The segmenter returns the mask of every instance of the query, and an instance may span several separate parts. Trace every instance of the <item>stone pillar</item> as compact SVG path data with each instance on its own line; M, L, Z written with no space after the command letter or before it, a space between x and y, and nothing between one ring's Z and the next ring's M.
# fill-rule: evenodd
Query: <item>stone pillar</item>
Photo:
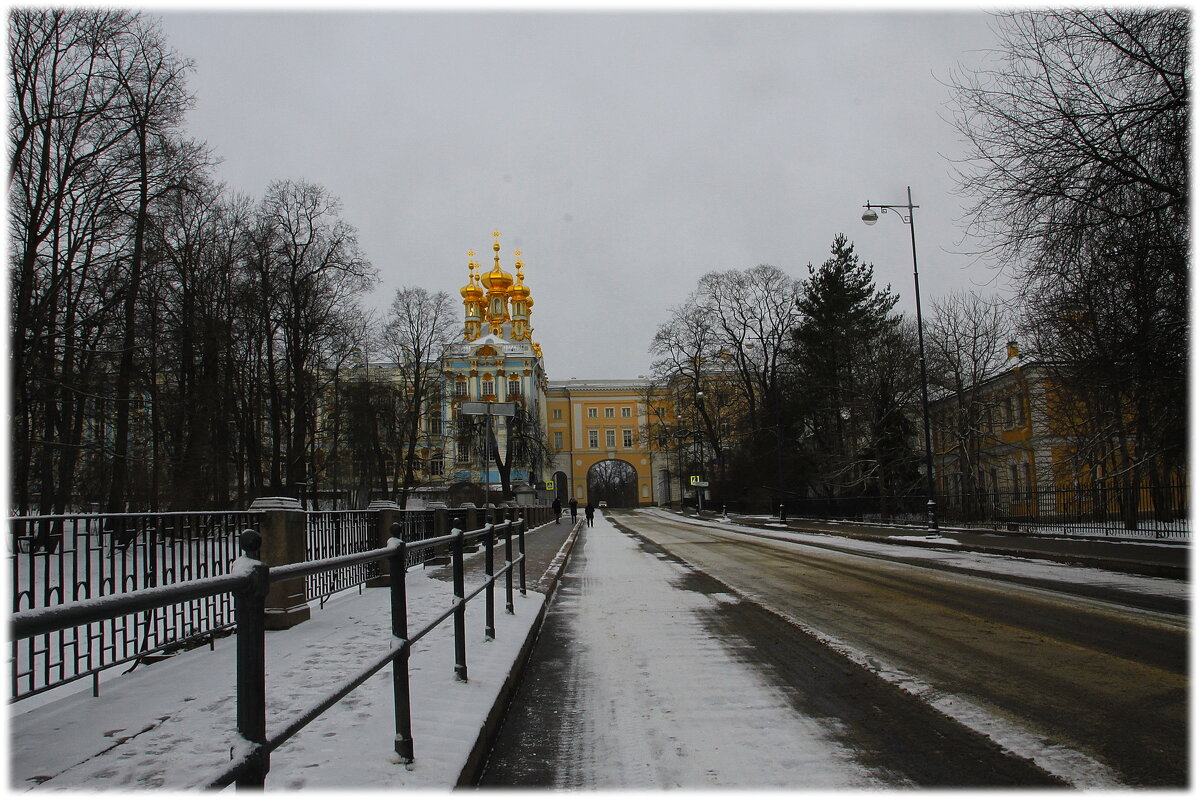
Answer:
M376 533L374 547L378 548L385 547L392 535L392 523L399 523L403 526L403 511L398 504L391 501L377 500L370 503L367 510L375 513L375 527ZM368 581L366 585L369 588L390 588L389 563L387 559L381 559L378 563L380 572L379 576Z
M279 566L306 561L306 515L297 499L288 497L263 497L251 502L250 511L260 511L260 531L262 538L260 560L269 566ZM307 602L305 578L298 577L271 584L266 600L266 614L265 625L268 630L281 630L290 628L310 618L311 613Z

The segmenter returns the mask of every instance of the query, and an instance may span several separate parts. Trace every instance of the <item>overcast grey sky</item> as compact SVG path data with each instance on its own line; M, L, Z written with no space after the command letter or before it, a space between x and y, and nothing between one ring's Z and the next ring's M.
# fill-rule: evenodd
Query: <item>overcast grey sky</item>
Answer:
M955 194L950 160L963 150L957 133L947 122L945 80L958 63L974 63L994 41L986 13L963 10L564 12L551 10L422 12L414 10L156 11L173 46L196 64L189 128L224 160L216 172L231 188L259 198L272 179L307 179L337 194L383 282L369 303L382 308L402 285L456 293L467 280L467 250L490 266L493 229L501 231L502 263L511 272L514 249L520 249L535 303L532 321L551 378L630 378L648 373L650 340L671 306L682 303L704 272L772 264L798 277L826 259L833 236L842 231L900 296L899 309L914 312L909 229L893 216L868 229L860 220L864 202L904 203L906 185L913 189L923 306L952 289L995 282L993 273L962 253L960 219L965 201Z

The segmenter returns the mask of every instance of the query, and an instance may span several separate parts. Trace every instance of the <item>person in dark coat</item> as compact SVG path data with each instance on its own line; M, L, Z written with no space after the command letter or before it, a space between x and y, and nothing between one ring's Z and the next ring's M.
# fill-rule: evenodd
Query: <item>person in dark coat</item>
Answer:
M592 527L594 518L595 508L590 499L585 508L585 513L586 523L588 527Z
M561 500L557 497L555 497L552 506L555 513L555 524L558 524L560 520L562 512L562 505Z
M569 502L569 507L572 521L573 525L577 520L578 507L578 503L576 498L572 497Z

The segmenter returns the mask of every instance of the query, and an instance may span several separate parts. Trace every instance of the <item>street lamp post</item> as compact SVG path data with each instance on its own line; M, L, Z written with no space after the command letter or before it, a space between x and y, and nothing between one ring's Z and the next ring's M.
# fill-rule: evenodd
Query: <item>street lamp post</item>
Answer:
M874 225L878 220L879 216L875 209L885 213L891 209L910 229L912 251L921 380L926 469L927 509L927 528L929 538L935 537L938 530L934 482L925 349L923 339L923 331L913 209L920 207L912 203L911 187L907 187L908 202L904 204L866 204L862 219L867 226ZM906 216L901 209L907 210Z

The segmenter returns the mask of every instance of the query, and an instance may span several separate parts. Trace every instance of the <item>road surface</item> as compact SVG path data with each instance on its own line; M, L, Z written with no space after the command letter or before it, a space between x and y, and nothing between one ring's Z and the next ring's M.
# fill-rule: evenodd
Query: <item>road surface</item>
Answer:
M836 721L837 740L883 785L981 787L1067 785L1082 787L1149 786L1181 787L1188 784L1188 620L1180 582L1131 577L1106 590L1090 571L1059 565L1053 580L1012 571L1013 559L997 559L1009 573L989 574L989 556L976 556L972 568L912 558L913 548L874 545L866 552L845 552L832 536L832 546L785 542L737 531L736 526L701 525L659 512L639 511L609 515L646 553L690 567L678 587L741 599L702 613L709 637L735 646L798 715ZM542 643L549 658L534 658L532 685L542 697L515 701L507 746L503 731L485 784L588 786L560 762L566 757L579 760L583 726L576 717L604 704L579 668L589 645L571 640L580 633L570 614L548 617ZM517 755L511 740L520 726L536 731L535 708L550 709L558 699L574 722L526 735L526 755ZM588 594L588 536L577 554L584 560L564 578ZM642 774L643 786L689 785L667 774ZM643 703L661 702L651 687L644 692Z

